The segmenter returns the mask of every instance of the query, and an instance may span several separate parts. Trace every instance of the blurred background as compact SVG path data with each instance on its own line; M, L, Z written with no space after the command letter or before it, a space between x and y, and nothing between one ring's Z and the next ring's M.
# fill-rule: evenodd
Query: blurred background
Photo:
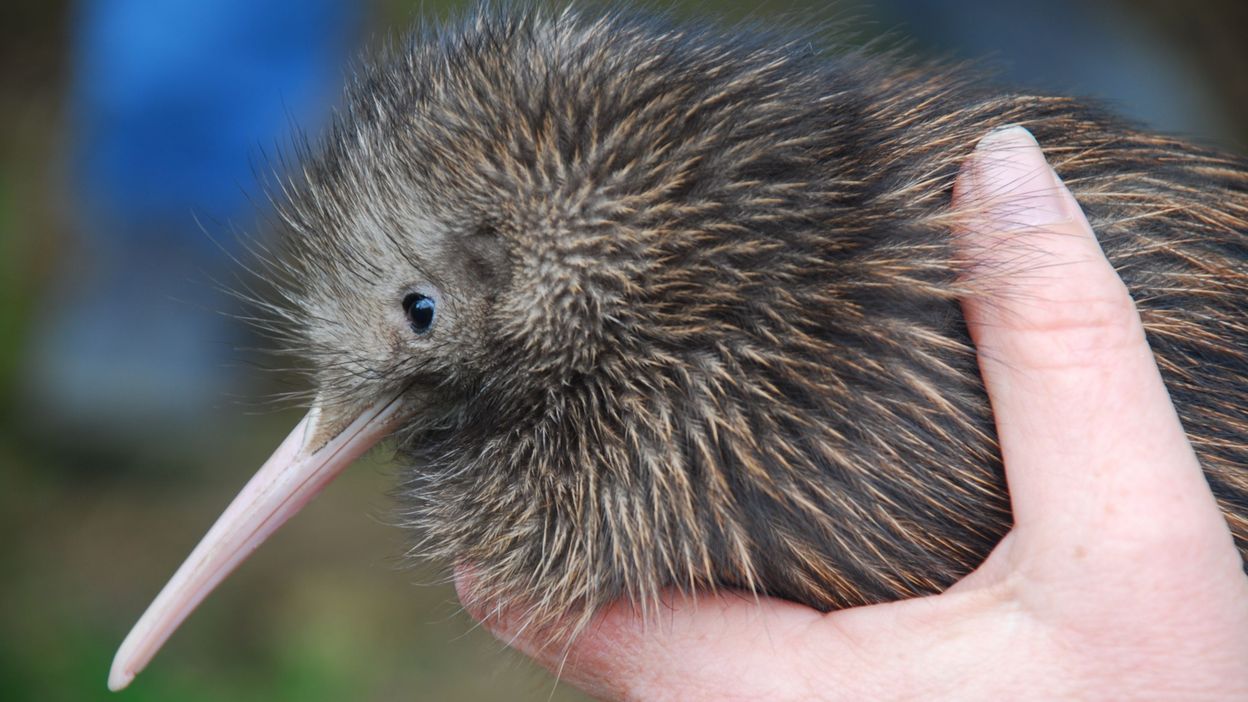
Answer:
M266 545L193 615L131 688L115 698L104 690L110 658L129 628L212 521L300 416L299 409L271 399L301 386L251 349L265 344L235 318L240 307L216 286L238 282L239 234L263 243L269 214L260 181L296 127L315 136L336 100L349 59L366 45L405 28L418 13L436 20L463 3L405 0L9 0L0 11L0 547L0 697L7 700L578 700L578 694L508 652L461 614L449 587L421 585L438 577L438 568L403 568L404 534L388 524L394 471L383 451L357 465ZM858 42L886 33L907 40L916 54L988 60L1007 82L1044 91L1097 97L1145 125L1243 154L1248 141L1248 29L1243 0L1131 1L847 0L837 3L676 1L675 13L736 20L780 17L803 24L840 17Z

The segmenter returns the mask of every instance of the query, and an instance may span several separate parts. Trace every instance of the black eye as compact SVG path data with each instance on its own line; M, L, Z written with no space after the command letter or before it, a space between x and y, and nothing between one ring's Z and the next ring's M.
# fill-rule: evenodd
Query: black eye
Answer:
M412 329L417 334L427 333L431 327L435 317L436 300L418 293L410 293L403 300L403 307Z

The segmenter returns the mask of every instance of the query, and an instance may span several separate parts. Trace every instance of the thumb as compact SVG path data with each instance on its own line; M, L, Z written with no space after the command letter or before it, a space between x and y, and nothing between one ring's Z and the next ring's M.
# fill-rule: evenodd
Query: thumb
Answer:
M1040 538L1043 552L1066 562L1097 544L1127 545L1119 554L1087 554L1111 568L1167 541L1229 541L1229 534L1164 386L1131 297L1110 264L1076 201L1049 165L1034 138L1019 126L986 135L960 174L955 193L955 207L963 219L958 243L969 262L964 308L995 417L1019 535Z

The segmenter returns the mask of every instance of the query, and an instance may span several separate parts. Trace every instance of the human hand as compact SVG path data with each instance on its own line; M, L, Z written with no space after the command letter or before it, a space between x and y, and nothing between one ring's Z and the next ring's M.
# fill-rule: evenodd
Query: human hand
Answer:
M1105 258L1081 211L1026 130L1012 128L990 133L963 167L955 194L955 208L964 215L962 246L974 262L972 280L991 281L991 305L969 298L963 303L994 412L1015 515L1015 526L979 568L941 595L824 614L792 602L727 594L684 598L674 593L662 617L646 623L623 603L607 610L566 651L517 632L506 612L490 614L483 622L495 635L592 695L613 699L989 699L1248 700L1248 584L1241 559L1166 392L1128 292ZM1022 253L1036 266L1028 276L994 276ZM473 601L470 578L460 576L460 597L477 616L488 609Z

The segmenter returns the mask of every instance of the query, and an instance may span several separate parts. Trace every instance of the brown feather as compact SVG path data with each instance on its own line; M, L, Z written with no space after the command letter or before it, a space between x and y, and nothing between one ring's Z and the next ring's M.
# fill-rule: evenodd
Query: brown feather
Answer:
M661 589L743 588L828 610L938 592L976 567L1012 525L991 413L957 301L971 295L991 301L1002 278L1054 273L1023 249L994 269L968 272L953 243L952 184L960 164L989 129L1015 123L1030 129L1084 208L1113 264L1135 297L1171 395L1242 550L1248 547L1248 166L1241 160L1137 129L1078 100L1004 92L965 68L915 65L889 55L817 52L801 37L676 25L629 15L486 10L449 29L423 32L361 71L337 126L290 184L288 255L277 272L290 283L288 314L324 393L349 402L407 383L427 407L401 434L408 522L421 536L417 554L474 565L482 597L524 609L532 626L579 625L605 604L621 597L651 609ZM446 298L439 325L418 345L388 324L410 285L432 285Z

